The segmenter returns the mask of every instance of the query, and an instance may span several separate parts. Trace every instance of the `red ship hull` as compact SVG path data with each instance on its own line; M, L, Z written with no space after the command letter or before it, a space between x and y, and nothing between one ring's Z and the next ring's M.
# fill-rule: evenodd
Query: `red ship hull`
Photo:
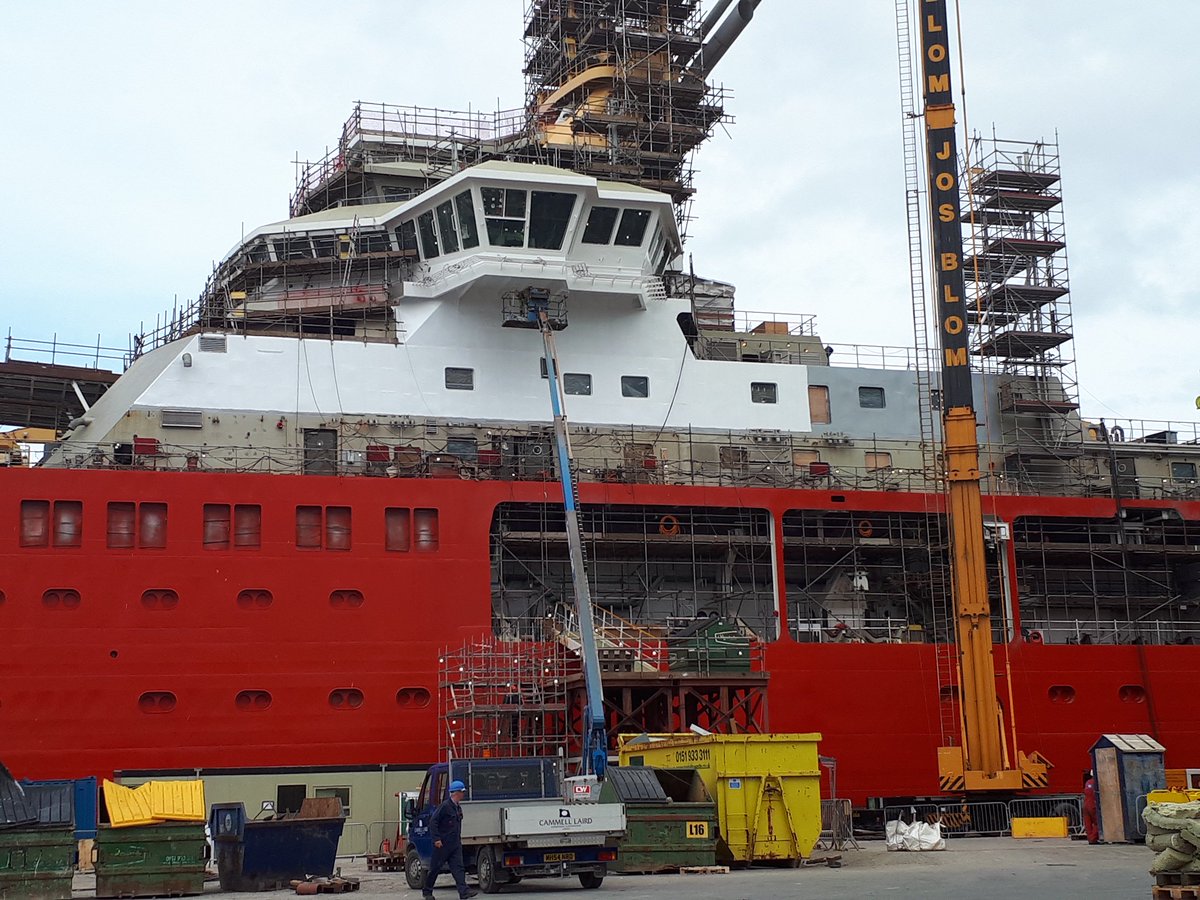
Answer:
M491 632L489 529L498 503L561 503L557 485L537 482L13 469L0 473L5 499L0 507L0 705L0 758L22 778L59 778L137 770L394 765L422 765L437 757L438 651ZM942 716L933 644L801 644L787 638L786 602L780 585L780 637L765 650L771 730L822 732L822 753L838 759L838 793L859 803L869 797L936 794ZM1037 750L1053 762L1050 789L1076 792L1088 749L1102 733L1149 733L1166 745L1168 768L1200 761L1200 723L1191 700L1200 676L1200 646L1039 646L1018 639L997 651L998 695L1013 698L1020 749ZM582 484L583 504L746 507L767 510L778 526L785 512L800 509L927 511L941 498L901 492L844 492L620 484ZM110 548L109 503L165 503L168 535L162 548ZM1021 516L1112 517L1112 499L1008 496L987 499L987 512L1006 522ZM205 505L259 504L262 538L254 548L205 549ZM22 531L24 503L65 500L80 503L82 531L75 546L40 545ZM297 547L297 506L349 508L352 524L348 550ZM436 545L397 554L385 549L385 508L437 509ZM1169 507L1188 522L1200 520L1200 503L1137 501L1137 506ZM270 592L270 603L246 601L245 591ZM156 602L174 591L176 603Z

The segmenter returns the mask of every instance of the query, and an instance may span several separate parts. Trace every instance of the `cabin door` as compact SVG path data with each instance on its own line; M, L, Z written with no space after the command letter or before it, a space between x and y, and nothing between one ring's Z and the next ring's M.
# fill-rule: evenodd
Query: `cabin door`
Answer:
M303 470L305 474L336 475L337 431L330 429L304 429L304 449Z

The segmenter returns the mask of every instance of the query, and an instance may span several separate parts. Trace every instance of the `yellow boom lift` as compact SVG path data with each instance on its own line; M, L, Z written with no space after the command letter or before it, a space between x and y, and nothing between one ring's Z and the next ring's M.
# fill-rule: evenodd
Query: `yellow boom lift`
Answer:
M940 789L953 792L1010 791L1046 786L1049 763L1036 752L1026 755L1012 746L1013 766L997 693L984 541L976 415L974 408L964 298L963 248L957 152L949 54L949 27L946 0L918 0L922 40L922 63L926 144L941 368L944 455L947 481L947 516L950 531L951 573L958 655L959 700L961 715L961 745L938 748Z

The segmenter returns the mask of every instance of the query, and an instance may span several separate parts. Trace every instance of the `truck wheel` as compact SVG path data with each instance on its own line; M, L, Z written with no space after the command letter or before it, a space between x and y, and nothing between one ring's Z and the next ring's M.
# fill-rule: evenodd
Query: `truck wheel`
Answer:
M409 888L413 890L419 890L423 889L425 875L425 871L420 859L419 855L415 849L410 847L406 855L405 862L405 877Z
M588 889L595 889L600 887L603 881L603 876L592 872L581 872L578 877L583 888Z
M485 893L495 893L499 891L500 887L493 850L491 847L484 847L479 852L476 859L476 869L478 882L480 890Z

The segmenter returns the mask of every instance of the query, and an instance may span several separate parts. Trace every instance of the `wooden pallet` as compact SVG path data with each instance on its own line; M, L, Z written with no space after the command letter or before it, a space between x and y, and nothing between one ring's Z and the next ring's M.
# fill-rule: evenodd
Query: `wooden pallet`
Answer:
M729 874L730 870L730 866L720 865L714 865L712 866L697 866L679 867L679 874Z
M1200 886L1190 885L1166 885L1164 886L1154 886L1152 893L1152 900L1200 900Z
M394 854L380 854L366 856L368 871L393 872L400 872L405 870L405 856Z

